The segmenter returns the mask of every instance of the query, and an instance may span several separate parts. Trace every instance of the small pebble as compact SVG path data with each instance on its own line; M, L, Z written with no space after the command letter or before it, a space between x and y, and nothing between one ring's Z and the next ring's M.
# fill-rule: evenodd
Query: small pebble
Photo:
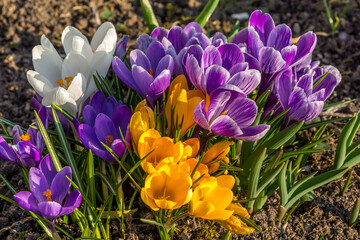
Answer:
M240 20L240 21L249 19L249 13L245 12L241 12L243 13L235 13L230 16L235 19Z
M339 35L339 39L343 41L346 41L348 38L348 34L344 32L341 32Z

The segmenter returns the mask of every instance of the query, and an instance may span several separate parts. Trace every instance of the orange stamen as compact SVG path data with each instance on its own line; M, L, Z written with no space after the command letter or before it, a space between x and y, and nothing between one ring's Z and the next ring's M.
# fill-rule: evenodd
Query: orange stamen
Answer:
M49 201L52 201L51 197L52 195L51 191L49 190L51 189L48 189L43 193L44 197L45 195L47 199L45 200Z
M30 137L31 135L27 133L25 134L20 136L19 139L23 141L29 141L30 139Z
M67 89L69 88L70 83L73 79L73 77L65 77L66 85L63 80L64 79L58 79L57 82L61 88L62 87L63 87Z
M148 72L153 78L154 76L152 69L150 68L151 69L146 69L147 73Z
M110 143L107 145L111 145L112 144L114 140L113 136L110 135L105 138L107 143Z

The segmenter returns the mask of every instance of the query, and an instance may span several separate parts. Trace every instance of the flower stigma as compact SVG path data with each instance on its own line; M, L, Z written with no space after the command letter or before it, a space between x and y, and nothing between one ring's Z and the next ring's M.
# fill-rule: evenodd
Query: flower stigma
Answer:
M107 145L111 145L112 144L114 140L113 136L110 135L105 138L106 142L107 143L109 144Z
M31 135L27 133L25 134L20 136L19 139L23 141L29 141L30 139L30 137Z
M51 191L52 190L48 189L42 193L44 194L42 195L46 196L47 200L46 198L47 201L52 201L51 197L52 195Z
M152 69L150 68L151 69L146 69L147 73L148 72L153 78L154 76Z
M58 83L60 87L63 87L67 89L69 88L70 83L73 79L73 77L65 77L66 85L63 80L64 79L57 79L57 83Z

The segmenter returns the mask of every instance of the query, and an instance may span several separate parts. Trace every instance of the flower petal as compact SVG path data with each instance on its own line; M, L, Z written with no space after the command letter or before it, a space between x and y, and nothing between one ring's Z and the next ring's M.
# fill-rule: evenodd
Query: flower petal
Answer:
M271 31L267 40L267 42L266 46L271 47L272 47L276 50L281 51L283 48L288 46L291 45L291 41L292 37L291 29L285 24L281 24L279 25L278 25Z
M228 80L227 84L232 84L238 87L247 95L254 91L256 87L260 84L261 79L261 75L259 71L252 69L248 69L250 70L243 71L238 73L233 76Z
M206 92L209 94L214 90L220 86L224 85L227 82L230 77L230 75L228 71L224 68L218 65L212 65L207 69L205 74L206 84Z
M48 202L46 201L42 202L41 201L38 205L39 211L40 211L42 216L47 219L49 220L53 220L57 218L60 214L62 210L62 206L59 203L51 201Z
M237 136L234 136L235 139L237 139L245 141L256 141L260 139L265 136L265 135L270 128L270 126L269 125L261 124L262 125L253 126L242 128L241 129L243 133Z
M71 184L67 177L71 179L72 179L72 173L71 168L67 166L67 167L62 168L55 176L51 184L51 185L50 189L52 194L51 197L52 201L59 202L57 203L62 204L63 201L69 190L71 186Z
M151 65L152 72L153 70L154 74L160 61L165 55L166 54L165 51L164 47L160 42L156 41L153 41L149 46L146 51L146 56L149 60Z
M91 41L91 48L95 51L93 52L100 51L104 51L108 54L111 55L114 53L115 47L116 46L117 36L115 28L113 24L109 22L105 22L98 28L93 37Z
M61 76L62 59L58 57L58 53L50 51L46 49L42 46L38 45L33 48L32 52L32 56L33 64L35 71L41 74L42 75L54 84L56 84L56 80L60 78Z
M234 65L245 61L243 60L245 59L243 54L241 51L240 47L234 44L224 44L218 48L219 53L220 51L222 61L222 65L225 69L229 71Z
M23 191L16 193L13 197L15 201L16 201L18 205L28 211L31 211L37 214L40 214L40 212L37 206L37 201L32 193L31 193L27 191Z
M29 183L30 189L32 193L38 202L46 201L46 197L44 196L44 192L46 192L50 187L50 183L48 183L46 178L43 173L39 169L35 168L30 168L29 175Z
M60 216L67 215L71 213L80 205L82 200L82 196L80 192L77 190L75 190L69 194L66 199L61 212L59 215Z
M286 63L282 58L282 57L279 51L277 51L271 47L264 47L260 49L259 54L259 63L260 61L262 71L267 74L271 74L281 70L285 65Z
M49 186L51 186L51 184L54 178L57 173L57 172L51 158L49 154L47 154L41 161L39 165L39 168L40 170L44 175L46 179Z

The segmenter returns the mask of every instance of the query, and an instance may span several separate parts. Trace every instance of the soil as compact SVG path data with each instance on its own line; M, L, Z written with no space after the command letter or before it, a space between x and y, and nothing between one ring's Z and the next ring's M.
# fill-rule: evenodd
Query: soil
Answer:
M58 50L62 51L60 38L62 30L68 25L75 26L88 36L92 36L99 25L105 20L110 21L117 27L118 39L124 34L129 35L129 45L133 46L136 38L142 33L148 31L142 13L139 1L127 0L96 1L92 0L65 0L61 1L33 0L1 0L0 8L0 115L24 127L30 124L33 118L33 108L31 100L35 93L27 82L25 72L32 68L31 51L34 46L40 43L40 37L43 33L52 41ZM254 0L246 1L222 0L205 28L212 34L219 30L227 35L231 31L236 20L231 15L235 13L250 12L256 9L260 9L271 14L276 24L285 23L292 28L294 38L308 31L317 32L318 42L312 59L338 67L343 77L341 84L336 89L329 102L354 99L355 101L324 114L323 118L331 116L337 117L350 116L359 110L360 72L360 0L328 0L332 14L336 13L340 21L336 29L332 32L322 0L284 1L264 1ZM343 196L341 191L346 181L346 177L315 190L315 200L303 204L294 212L287 223L280 223L275 220L280 198L276 195L269 199L265 207L251 218L263 229L263 234L255 233L249 236L238 236L237 239L321 239L359 239L359 227L349 227L348 222L351 210L356 199L360 199L360 186L359 181L360 169L358 165L352 169L355 182ZM28 214L3 200L0 200L0 239L46 239L44 232ZM160 1L152 3L160 24L168 28L175 23L185 24L195 19L205 4L203 1L190 0L186 1ZM218 225L210 222L196 221L191 218L183 220L187 227L178 229L177 239L211 239L220 236L223 231ZM331 168L336 143L343 124L331 124L328 130L334 129L336 134L327 143L331 149L323 154L316 154L309 159L308 171L325 171ZM139 221L139 217L152 217L145 212L143 216L134 215L126 218L126 225L125 239L159 239L155 228ZM25 190L25 184L16 166L1 159L0 173L13 184L17 190ZM121 221L113 220L111 224L112 239L120 238ZM12 198L11 194L3 182L0 182L0 194ZM71 227L61 224L71 235L79 236L79 232ZM247 20L240 20L240 27L247 26ZM105 15L107 9L110 14ZM211 231L213 235L206 234Z

